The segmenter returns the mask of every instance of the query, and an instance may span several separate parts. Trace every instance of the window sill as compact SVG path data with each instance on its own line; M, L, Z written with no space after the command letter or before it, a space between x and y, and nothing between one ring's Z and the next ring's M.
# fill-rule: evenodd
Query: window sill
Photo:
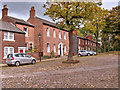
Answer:
M3 57L3 59L6 59L8 57Z
M50 53L50 51L47 51L47 53Z
M5 41L11 41L15 42L15 40L5 39L2 40Z
M27 37L29 36L24 36Z

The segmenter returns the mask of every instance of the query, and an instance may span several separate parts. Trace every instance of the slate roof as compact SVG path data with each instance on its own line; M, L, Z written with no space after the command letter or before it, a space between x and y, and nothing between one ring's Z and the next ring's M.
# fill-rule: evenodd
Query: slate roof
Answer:
M51 22L41 18L34 16L38 19L42 22L43 22L43 24L49 25L54 27L57 28L55 23ZM63 28L60 30L69 31L67 29Z
M22 19L15 18L10 16L5 16L7 17L14 21L16 23L26 25L33 27L34 27L32 24L27 22Z
M9 22L0 21L0 31L6 31L19 33L25 34L23 31L18 28L13 24Z
M89 40L89 41L92 41L93 43L98 43L92 40L86 38L83 38L83 37L77 36L77 38L83 39L83 40ZM99 43L98 44L99 44Z

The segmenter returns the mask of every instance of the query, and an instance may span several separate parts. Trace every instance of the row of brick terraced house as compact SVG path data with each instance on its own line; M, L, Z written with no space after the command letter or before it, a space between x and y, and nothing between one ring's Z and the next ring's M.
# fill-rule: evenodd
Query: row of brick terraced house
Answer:
M30 12L30 16L28 20L27 21L20 19L14 17L8 16L8 10L7 5L4 5L3 9L2 10L2 16L1 20L0 31L2 38L2 59L5 59L7 55L7 54L12 53L24 53L27 51L32 50L32 52L36 52L40 51L44 54L42 55L50 55L51 52L54 52L55 55L59 55L63 56L64 55L68 55L69 47L69 32L65 29L58 29L56 26L56 24L43 19L36 16L35 14L36 12L34 7L31 8ZM74 48L73 53L77 53L79 50L83 50L84 49L89 50L96 47L93 45L97 43L93 41L92 42L92 38L88 39L79 37L78 38L77 33L78 32L74 31ZM84 43L84 44L85 45L80 44L84 41L89 41L90 42L85 44L85 42ZM93 44L90 44L91 43Z

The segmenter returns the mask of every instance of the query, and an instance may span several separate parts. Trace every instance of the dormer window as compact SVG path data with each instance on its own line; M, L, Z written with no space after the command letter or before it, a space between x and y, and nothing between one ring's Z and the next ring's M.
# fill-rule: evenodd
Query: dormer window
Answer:
M24 27L25 36L28 37L28 28L26 27Z

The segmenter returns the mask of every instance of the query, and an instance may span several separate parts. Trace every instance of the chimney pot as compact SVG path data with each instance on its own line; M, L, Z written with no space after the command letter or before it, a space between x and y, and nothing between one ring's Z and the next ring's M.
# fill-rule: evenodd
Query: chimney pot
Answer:
M8 15L8 9L6 3L3 7L2 12L2 19L3 17Z
M30 12L30 17L34 17L35 15L35 10L34 6L32 6Z
M4 9L8 7L7 6L6 3L3 7Z

